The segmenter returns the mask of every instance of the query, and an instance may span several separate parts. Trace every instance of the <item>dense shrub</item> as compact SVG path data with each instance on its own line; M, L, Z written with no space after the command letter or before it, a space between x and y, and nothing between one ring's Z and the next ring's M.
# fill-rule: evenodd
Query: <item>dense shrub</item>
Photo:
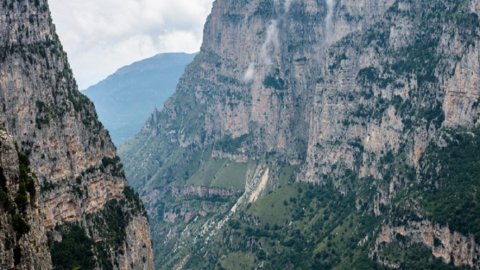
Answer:
M94 242L86 234L83 228L77 225L70 225L61 229L62 237L62 241L60 242L50 241L50 245L53 265L56 270L86 269L95 269L93 248Z
M475 235L476 241L480 240L480 192L477 187L480 186L480 158L478 154L480 151L480 128L472 131L461 130L449 131L443 137L447 146L442 147L432 144L428 149L422 161L422 166L421 183L417 190L422 192L424 196L420 196L423 207L426 213L435 221L444 225L449 225L451 229L462 232L467 235L471 233Z

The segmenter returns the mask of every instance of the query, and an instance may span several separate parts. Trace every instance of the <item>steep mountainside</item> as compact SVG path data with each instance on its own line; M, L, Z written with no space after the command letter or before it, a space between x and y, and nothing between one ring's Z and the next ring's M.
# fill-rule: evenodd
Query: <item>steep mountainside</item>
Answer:
M1 230L0 265L10 269L40 269L152 269L152 253L146 213L136 194L127 186L121 165L109 136L98 120L92 103L79 92L61 45L54 29L46 0L25 0L19 1L3 0L0 5L0 106L2 113L0 118L1 134L1 163L2 174Z
M176 92L162 111L154 113L140 134L121 149L128 177L142 194L152 217L157 267L197 270L200 265L208 269L384 269L423 269L480 268L479 232L480 200L478 170L480 99L479 0L442 0L424 1L402 0L308 0L304 1L256 0L217 0L206 25L204 42L201 51L182 78Z
M84 94L92 100L98 112L99 118L109 132L115 145L120 145L139 132L155 107L161 108L166 100L172 95L180 78L188 64L192 62L195 54L175 53L164 53L132 64L122 68L104 80L95 85L90 87L84 91Z
M29 169L28 159L19 153L11 137L7 135L3 129L0 129L0 222L0 237L1 241L0 250L0 265L1 269L46 269L51 268L51 260L47 238L45 232L44 220L39 209L38 195L39 191L38 184L35 177Z

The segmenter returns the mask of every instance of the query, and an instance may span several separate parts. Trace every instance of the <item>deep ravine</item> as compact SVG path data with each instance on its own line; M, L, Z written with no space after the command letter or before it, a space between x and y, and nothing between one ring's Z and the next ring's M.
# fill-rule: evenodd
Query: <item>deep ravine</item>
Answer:
M478 173L480 91L479 18L480 4L478 0L440 0L424 1L402 0L241 0L217 0L206 24L201 52L187 69L174 94L161 111L154 112L140 134L120 149L127 175L135 188L142 194L152 221L152 231L157 268L164 269L431 269L480 268L478 244L480 240ZM196 193L178 193L173 190L203 190Z

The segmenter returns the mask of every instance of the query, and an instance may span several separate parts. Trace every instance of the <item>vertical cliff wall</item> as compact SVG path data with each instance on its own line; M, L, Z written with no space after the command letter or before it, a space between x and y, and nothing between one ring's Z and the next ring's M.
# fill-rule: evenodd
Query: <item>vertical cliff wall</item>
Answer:
M201 52L194 63L188 68L178 87L177 92L161 112L155 112L138 139L125 147L125 162L135 168L130 178L135 182L141 179L156 181L169 165L162 166L155 157L142 162L140 156L160 157L165 149L178 146L192 149L214 147L213 155L232 154L240 159L261 159L268 153L277 154L278 158L292 164L298 164L305 161L310 139L309 132L313 115L315 90L322 79L323 66L326 65L327 50L331 44L352 32L368 26L384 13L393 1L328 2L324 1L294 1L286 5L277 1L216 1L205 28L205 36ZM175 146L157 147L158 141L171 141ZM224 145L229 145L228 149L222 149Z
M39 188L37 180L35 176L30 170L27 158L19 153L13 140L4 130L0 128L0 216L1 224L0 237L1 241L0 248L0 267L3 269L47 269L52 268L50 252L48 246L46 231L43 216L41 212L41 204L39 201Z
M79 266L83 268L122 269L152 269L151 245L146 214L137 196L126 184L121 165L109 136L99 121L92 103L78 91L76 83L50 17L47 1L17 1L3 0L0 6L0 106L2 112L2 124L7 133L11 135L18 146L18 151L27 158L38 185L38 209L48 235L52 256L53 266L68 268ZM75 237L80 237L88 253L79 258L75 254Z
M201 52L187 70L176 91L163 110L154 112L141 133L121 149L129 179L143 194L155 223L152 231L157 242L172 248L174 253L157 248L159 265L189 269L200 263L228 268L235 265L237 254L252 267L286 268L351 269L361 264L367 269L383 266L407 269L437 269L438 265L452 261L450 257L458 257L457 265L479 266L476 261L470 262L462 250L472 251L467 244L450 249L448 238L435 245L417 239L419 229L406 224L432 224L465 240L478 229L475 222L453 222L463 219L462 214L478 215L476 188L474 157L457 149L463 144L477 150L476 137L479 117L479 35L478 0L452 1L371 0L243 1L217 0L205 27L205 36ZM408 233L396 235L401 241L382 246L384 252L371 252L382 228L397 228L396 224L406 226ZM229 195L213 199L208 196L179 196L170 190L197 188L224 188ZM399 263L389 251L403 249L411 253L403 253L406 264ZM453 191L460 200L435 200L435 191L447 196ZM421 258L406 260L418 252ZM351 234L345 231L347 227L356 229ZM448 207L458 209L450 215ZM276 212L289 218L276 217Z

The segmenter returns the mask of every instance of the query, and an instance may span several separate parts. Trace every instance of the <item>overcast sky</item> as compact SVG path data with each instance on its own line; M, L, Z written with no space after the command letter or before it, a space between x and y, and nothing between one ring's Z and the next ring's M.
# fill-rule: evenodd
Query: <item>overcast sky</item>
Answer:
M49 0L50 6L54 22L63 45L68 54L70 63L72 67L80 89L84 89L91 85L96 83L125 65L154 55L161 52L195 52L199 50L202 38L203 26L210 11L213 0L87 0Z

